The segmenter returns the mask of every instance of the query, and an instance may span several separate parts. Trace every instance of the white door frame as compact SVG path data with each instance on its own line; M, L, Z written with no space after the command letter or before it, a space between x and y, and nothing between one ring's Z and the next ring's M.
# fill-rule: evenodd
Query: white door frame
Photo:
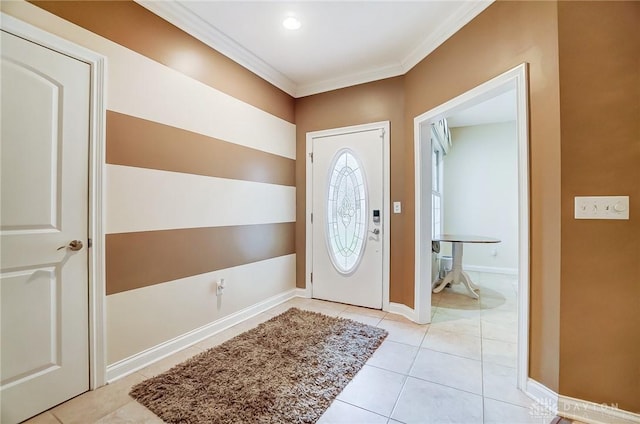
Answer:
M415 186L415 309L414 313L418 322L425 323L430 322L431 289L431 216L430 208L423 208L421 204L430 202L421 195L423 186L430 187L430 178L431 154L424 154L423 149L430 141L430 124L456 112L477 104L505 91L515 88L517 109L518 179L518 299L518 337L517 386L524 391L528 376L529 351L529 267L529 149L528 126L528 65L524 63L414 118Z
M91 390L106 384L106 345L104 325L105 321L105 286L104 211L103 207L105 148L105 126L106 112L105 89L106 61L105 57L6 14L0 12L1 29L5 31L86 63L90 66L90 93L89 182L89 201L88 234L93 246L88 250L89 290L89 373L90 377L89 386Z
M389 275L390 253L390 124L388 120L372 123L325 130L310 132L306 133L306 153L305 157L306 173L306 207L305 220L306 226L305 230L306 240L305 265L305 297L312 298L312 284L311 280L312 258L312 226L311 219L313 191L312 186L313 181L312 164L313 138L335 136L343 134L381 129L383 133L383 233L383 253L382 276L383 281L382 302L382 310L388 311L389 307Z

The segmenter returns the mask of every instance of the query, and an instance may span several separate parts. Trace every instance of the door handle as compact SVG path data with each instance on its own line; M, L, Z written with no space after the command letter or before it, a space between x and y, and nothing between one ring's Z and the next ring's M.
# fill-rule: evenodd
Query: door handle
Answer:
M374 229L370 232L373 233L375 235L376 235L380 234L380 230L377 228Z
M78 240L73 240L67 245L59 247L57 250L62 250L60 249L68 248L72 251L78 251L82 249L83 245L82 241Z

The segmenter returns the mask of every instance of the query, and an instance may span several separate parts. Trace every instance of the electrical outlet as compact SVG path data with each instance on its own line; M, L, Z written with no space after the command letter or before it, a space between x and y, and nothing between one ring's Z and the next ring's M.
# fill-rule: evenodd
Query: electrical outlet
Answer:
M216 295L220 296L221 295L224 293L225 286L225 282L224 279L220 279L220 280L216 282Z
M401 213L401 203L402 202L397 201L393 202L393 210L394 214L397 214Z
M575 219L602 219L625 220L629 220L629 196L593 196L589 197L581 196L575 196L575 206L574 215Z

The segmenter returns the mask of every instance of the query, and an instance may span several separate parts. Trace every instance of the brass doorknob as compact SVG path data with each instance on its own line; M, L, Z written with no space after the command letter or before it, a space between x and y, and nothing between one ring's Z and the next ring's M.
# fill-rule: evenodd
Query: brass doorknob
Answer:
M68 248L72 251L78 251L82 249L83 245L82 241L78 240L72 240L68 245L59 247L57 250L62 250L60 249Z

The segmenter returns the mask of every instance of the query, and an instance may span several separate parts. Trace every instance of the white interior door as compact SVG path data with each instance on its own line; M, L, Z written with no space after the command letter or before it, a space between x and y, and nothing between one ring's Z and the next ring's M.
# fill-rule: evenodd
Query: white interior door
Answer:
M383 225L384 201L383 147L384 130L377 129L313 138L312 187L312 210L313 214L312 231L312 296L315 298L380 309L383 301L383 241L386 229Z
M90 70L89 65L2 31L1 93L0 250L0 306L1 310L0 373L1 423L19 422L89 389L88 312L88 190Z

